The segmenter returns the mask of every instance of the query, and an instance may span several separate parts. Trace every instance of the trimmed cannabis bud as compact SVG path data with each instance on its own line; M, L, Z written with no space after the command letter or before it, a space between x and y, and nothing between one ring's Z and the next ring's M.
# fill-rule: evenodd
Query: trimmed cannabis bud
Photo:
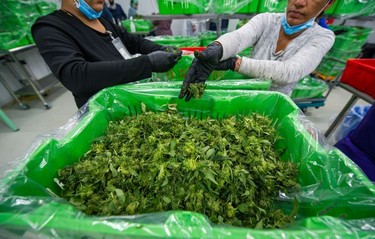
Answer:
M107 134L93 143L91 148L78 162L59 171L60 180L64 185L60 195L88 215L129 215L174 210L185 210L203 213L214 223L224 223L233 225L260 228L281 227L291 221L296 212L296 203L292 215L287 215L280 209L275 208L274 201L280 192L297 188L297 165L290 162L281 160L279 155L273 147L277 137L271 121L266 117L257 114L233 117L218 120L209 118L201 120L193 118L185 119L176 113L166 112L161 113L145 112L135 117L125 117L122 121L110 122Z
M206 86L206 84L201 82L202 83L190 83L189 86L189 90L193 97L199 99L197 98L201 98L203 96Z

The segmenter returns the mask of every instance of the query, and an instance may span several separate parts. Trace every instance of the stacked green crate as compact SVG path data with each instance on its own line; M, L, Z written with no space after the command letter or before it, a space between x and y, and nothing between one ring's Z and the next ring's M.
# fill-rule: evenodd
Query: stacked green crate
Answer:
M226 14L241 13L255 13L257 10L258 4L258 0L218 0L214 1L210 1L209 7L210 11L210 12L215 13L222 14L222 13Z
M334 15L347 16L356 16L369 15L374 14L375 2L375 1L371 0L340 0L342 1L337 1L337 7L335 8Z
M336 32L336 36L334 44L330 51L326 55L322 60L316 71L319 75L322 78L330 80L342 72L345 67L345 63L348 59L352 58L356 58L361 54L362 46L366 43L368 36L374 31L369 28L349 26L331 26L331 29Z
M287 4L287 0L259 0L259 3L257 12L261 13L266 12L285 12L285 11Z
M217 33L216 31L207 31L205 32L199 33L198 36L201 40L201 46L207 47L205 46L207 46L218 38ZM225 32L221 32L221 35L225 34Z
M159 12L159 14L198 14L205 13L208 2L208 0L158 0Z

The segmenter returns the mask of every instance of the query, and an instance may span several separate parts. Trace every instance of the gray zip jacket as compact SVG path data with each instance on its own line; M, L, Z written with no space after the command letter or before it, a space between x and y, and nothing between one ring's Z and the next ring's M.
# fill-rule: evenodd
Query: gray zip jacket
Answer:
M242 57L239 73L255 78L272 79L272 84L270 90L277 91L290 95L298 80L310 74L319 64L324 56L330 49L334 42L335 36L333 32L320 26L316 23L290 42L284 50L279 52L275 52L281 24L281 18L284 13L265 13L256 15L252 18L242 27L232 32L225 34L216 40L223 45L223 56L221 61L237 54L248 47L253 47L252 51L249 57Z

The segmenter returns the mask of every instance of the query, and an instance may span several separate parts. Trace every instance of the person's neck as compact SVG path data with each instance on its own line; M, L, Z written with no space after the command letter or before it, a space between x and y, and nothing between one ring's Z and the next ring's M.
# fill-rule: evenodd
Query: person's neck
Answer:
M104 33L106 32L106 30L105 26L101 23L99 19L89 19L82 13L73 5L62 5L60 9L68 14L70 14L79 19L82 23L91 28L99 32Z
M87 25L90 25L94 23L100 21L97 19L89 19L75 6L73 2L68 4L65 2L63 2L60 9L73 15L79 19L80 20Z
M280 33L284 39L285 38L291 40L295 38L296 38L303 33L306 29L303 30L290 35L285 34L284 30L283 30L281 26L280 31Z

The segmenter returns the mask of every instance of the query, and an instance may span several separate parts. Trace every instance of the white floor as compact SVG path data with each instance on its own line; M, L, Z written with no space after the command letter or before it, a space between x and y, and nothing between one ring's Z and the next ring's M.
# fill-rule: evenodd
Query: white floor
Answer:
M19 129L18 131L13 131L0 120L0 175L4 166L9 162L15 163L28 152L30 152L30 147L35 140L40 136L55 130L65 124L77 111L72 95L60 85L51 90L45 98L52 107L48 110L46 110L40 100L36 97L22 101L29 105L30 109L26 110L22 110L15 104L2 108L3 110ZM349 99L351 94L337 86L327 98L324 106L317 109L313 108L308 108L305 114L323 134ZM363 105L367 103L360 100L356 103Z

